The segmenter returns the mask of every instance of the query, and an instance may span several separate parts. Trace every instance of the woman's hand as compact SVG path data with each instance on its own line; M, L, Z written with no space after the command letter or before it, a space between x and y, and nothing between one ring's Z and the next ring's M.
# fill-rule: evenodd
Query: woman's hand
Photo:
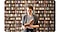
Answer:
M24 30L27 28L24 26L20 27Z

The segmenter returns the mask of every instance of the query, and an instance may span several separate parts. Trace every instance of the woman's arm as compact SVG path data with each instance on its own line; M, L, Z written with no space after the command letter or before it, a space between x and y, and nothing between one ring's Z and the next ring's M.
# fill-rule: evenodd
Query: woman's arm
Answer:
M35 28L39 28L39 25L30 25L30 27Z

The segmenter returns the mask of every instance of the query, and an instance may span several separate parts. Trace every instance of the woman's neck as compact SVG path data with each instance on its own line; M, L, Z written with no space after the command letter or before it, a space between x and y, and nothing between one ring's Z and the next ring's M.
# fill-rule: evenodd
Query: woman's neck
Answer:
M30 18L32 15L33 14L29 14Z

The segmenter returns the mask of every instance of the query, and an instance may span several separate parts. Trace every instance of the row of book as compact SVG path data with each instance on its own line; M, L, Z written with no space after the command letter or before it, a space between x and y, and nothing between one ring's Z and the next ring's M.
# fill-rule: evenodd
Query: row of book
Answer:
M25 5L27 8L28 6L33 6L34 8L33 9L34 10L34 14L40 18L38 19L38 23L40 25L39 30L36 30L36 32L54 32L55 29L55 1L54 0L46 0L45 2L44 0L39 0L38 2L37 0L33 1L33 0L27 0L25 1L25 0L5 0L5 32L7 30L7 28L10 30L10 32L22 32L23 31L21 27L22 26L21 20L22 20L22 16L24 16L26 14L26 8L25 8ZM27 4L26 3L27 2ZM27 5L27 6L26 5Z

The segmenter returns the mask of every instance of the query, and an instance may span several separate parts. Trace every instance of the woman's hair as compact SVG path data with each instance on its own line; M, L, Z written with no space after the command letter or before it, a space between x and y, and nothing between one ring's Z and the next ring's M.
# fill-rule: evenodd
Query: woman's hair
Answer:
M28 6L28 8L33 10L33 7L32 6Z

